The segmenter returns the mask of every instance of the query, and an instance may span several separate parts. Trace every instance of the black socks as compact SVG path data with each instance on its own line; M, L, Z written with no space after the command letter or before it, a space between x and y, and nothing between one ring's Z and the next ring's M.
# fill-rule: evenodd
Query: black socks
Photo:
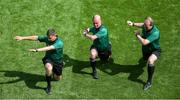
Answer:
M47 86L50 87L51 87L51 76L48 76L46 75Z
M154 71L154 67L155 68L153 64L148 64L148 69L147 67L148 74L148 78L147 82L152 83L152 79Z
M93 72L96 71L96 67L95 69L96 63L96 59L94 59L90 58L90 64L92 68Z

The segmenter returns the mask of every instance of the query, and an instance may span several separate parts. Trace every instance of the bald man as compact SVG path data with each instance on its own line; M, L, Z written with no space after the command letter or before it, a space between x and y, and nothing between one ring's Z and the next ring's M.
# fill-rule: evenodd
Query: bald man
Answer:
M140 35L140 31L135 31L135 35L139 41L142 45L142 50L143 58L149 62L147 62L148 64L148 69L147 67L148 74L148 78L147 82L144 87L144 90L148 90L152 85L151 86L152 82L152 79L154 71L155 66L154 65L155 61L160 57L160 52L161 52L159 40L160 38L160 33L156 26L155 26L152 18L150 17L146 17L144 23L138 23L130 21L127 21L127 24L130 26L135 26L141 28L142 28L142 35Z
M95 27L85 29L83 35L84 33L84 36L93 41L93 43L90 48L90 64L92 68L92 74L94 79L98 79L98 77L96 69L96 58L99 57L103 62L107 62L111 54L111 45L109 41L107 28L103 25L102 26L101 19L100 15L95 15L92 20L93 22L93 26ZM92 35L87 33L91 32L92 34Z

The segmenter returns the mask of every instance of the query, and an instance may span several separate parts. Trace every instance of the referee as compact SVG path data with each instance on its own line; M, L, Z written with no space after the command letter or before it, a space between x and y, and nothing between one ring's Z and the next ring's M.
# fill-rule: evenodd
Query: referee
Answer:
M92 20L93 24L93 27L85 29L83 34L84 34L85 37L93 41L93 43L90 48L90 63L93 71L92 74L94 79L98 79L98 77L96 69L96 58L99 57L101 61L106 62L107 62L109 58L111 55L111 45L109 41L108 32L107 28L103 25L102 26L101 19L100 15L94 15ZM89 32L93 34L88 34Z
M42 60L45 67L45 75L47 83L47 87L45 91L46 91L47 94L51 94L51 76L53 73L53 78L54 76L55 80L60 80L62 76L63 59L63 43L61 39L59 38L54 29L50 29L47 31L47 35L38 36L34 35L36 36L16 36L15 39L19 41L22 40L34 40L34 41L36 40L41 42L45 42L46 44L46 46L42 48L34 49L29 49L29 51L34 52L44 52L42 51L46 52L46 53L43 59Z
M139 41L142 45L142 50L143 58L147 61L148 69L147 67L148 77L147 82L144 87L144 90L148 90L152 85L152 79L155 68L155 65L154 65L156 61L160 56L161 51L160 46L159 39L160 41L160 33L158 29L154 24L154 22L152 18L150 17L146 17L144 23L140 23L129 21L127 21L127 24L130 26L134 26L138 27L142 29L142 33L140 36L140 31L136 31L135 34L135 35Z

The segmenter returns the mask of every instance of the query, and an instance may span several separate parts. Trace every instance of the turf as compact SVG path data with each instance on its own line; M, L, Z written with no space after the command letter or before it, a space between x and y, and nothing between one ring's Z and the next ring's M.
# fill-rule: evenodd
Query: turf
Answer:
M180 77L179 73L180 69L180 45L180 38L178 34L180 33L180 11L179 13L180 5L180 0L100 0L0 0L0 54L1 58L0 63L0 99L9 99L13 98L18 99L25 99L42 98L46 99L50 98L75 99L122 99L130 98L141 99L152 98L163 99L180 98L180 83L179 81ZM35 53L27 52L27 49L41 47L46 46L38 42L28 41L16 41L12 38L17 35L45 35L48 28L54 28L57 32L60 38L62 38L64 42L64 57L66 63L63 70L63 80L57 82L53 80L52 95L47 95L43 89L47 86L44 80L44 68L41 59L45 53ZM155 23L160 30L161 34L161 39L160 39L162 51L161 57L156 64L156 68L153 81L153 85L151 89L147 91L143 91L143 85L147 77L146 65L141 61L141 46L138 42L132 32L137 28L131 28L127 26L126 21L130 19L134 21L141 22L147 16L151 16L155 19ZM109 65L103 66L98 61L98 73L101 79L97 80L92 79L90 66L88 61L89 57L89 48L92 42L84 38L81 33L83 29L92 26L92 16L95 14L101 14L103 22L109 29L109 37L112 43L112 59Z

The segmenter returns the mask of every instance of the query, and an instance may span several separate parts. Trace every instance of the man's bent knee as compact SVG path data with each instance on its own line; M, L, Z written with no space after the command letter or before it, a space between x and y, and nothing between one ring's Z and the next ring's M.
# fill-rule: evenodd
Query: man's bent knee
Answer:
M150 64L154 64L154 63L157 59L156 55L153 54L149 57L148 62Z
M92 59L96 59L96 58L98 54L96 49L92 49L91 52L91 57Z
M58 75L54 74L54 79L58 81L62 79L62 75Z
M50 76L52 74L52 70L53 68L51 64L50 63L46 63L45 65L46 75Z

